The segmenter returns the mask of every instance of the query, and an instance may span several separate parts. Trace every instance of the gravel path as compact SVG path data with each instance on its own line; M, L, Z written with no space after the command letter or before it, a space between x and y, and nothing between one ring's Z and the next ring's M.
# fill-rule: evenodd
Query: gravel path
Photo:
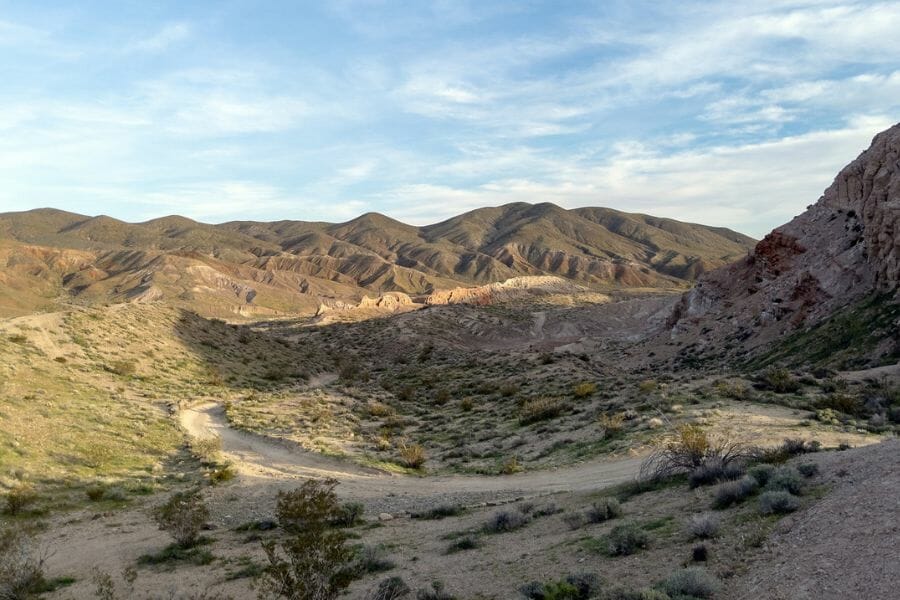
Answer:
M218 436L221 440L223 454L232 461L239 475L239 491L232 488L229 498L239 498L248 507L258 506L260 514L267 512L275 491L296 486L298 480L313 477L332 477L340 482L338 492L342 497L363 502L369 512L388 512L395 514L420 510L446 503L469 505L485 503L491 504L558 492L592 490L630 480L638 474L641 458L596 460L560 469L536 471L500 476L401 476L363 467L350 462L307 451L261 436L232 429L227 422L222 407L213 402L181 411L181 424L191 436L202 437ZM247 518L246 510L242 510L241 518Z

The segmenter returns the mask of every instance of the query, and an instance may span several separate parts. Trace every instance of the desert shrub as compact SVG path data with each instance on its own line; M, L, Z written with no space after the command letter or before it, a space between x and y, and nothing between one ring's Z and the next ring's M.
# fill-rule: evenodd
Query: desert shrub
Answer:
M362 522L362 518L365 510L363 503L353 502L349 502L341 505L331 523L334 527L352 527Z
M566 576L563 580L546 582L532 582L522 586L519 590L524 597L533 600L586 600L593 597L599 592L601 581L598 576L588 573L583 573Z
M511 397L519 392L520 388L517 384L507 382L501 385L499 389L499 393L504 397Z
M38 498L38 494L32 485L24 482L14 486L7 492L5 500L5 512L11 515L15 515L20 513L27 507L35 503Z
M598 418L598 425L603 431L605 435L614 435L623 429L624 425L625 417L624 413L609 414L603 413Z
M747 470L747 475L756 480L759 486L765 486L768 482L771 476L774 471L774 467L769 464L764 463L756 465Z
M597 389L597 384L590 382L582 382L573 387L573 394L575 398L582 399L586 398L596 393Z
M656 391L658 387L657 381L653 380L643 380L638 384L638 388L641 393L647 394Z
M822 445L816 440L807 441L797 438L790 438L784 440L782 444L775 448L758 451L754 457L759 462L779 464L795 456L819 451Z
M381 581L375 589L370 591L366 596L366 600L396 600L406 597L412 592L403 579L397 576L393 576Z
M464 513L465 509L463 506L454 504L442 504L428 510L412 513L412 518L437 520L449 517L458 516Z
M709 485L723 481L735 480L744 475L744 469L742 465L735 461L726 464L717 457L713 457L691 471L688 478L689 487L694 488Z
M599 597L603 600L671 600L669 595L662 591L649 588L638 590L634 590L620 586L608 589ZM688 597L682 600L690 600Z
M799 382L790 373L787 369L781 368L771 368L762 374L761 378L761 382L764 386L773 391L780 394L798 392L801 386Z
M860 398L853 394L843 391L837 391L823 398L819 402L819 407L826 409L831 409L838 412L850 415L858 415L863 412L863 404Z
M649 535L635 523L624 523L613 528L607 537L607 549L610 555L615 556L631 555L641 549L646 548L649 544Z
M798 509L800 505L798 498L787 491L780 490L776 491L767 491L760 495L759 502L759 509L760 513L765 515L776 514L784 514L792 512Z
M436 392L434 399L434 403L438 405L443 405L450 401L451 396L450 391L446 389L441 389Z
M382 572L395 568L395 563L387 557L386 549L382 546L364 545L356 549L353 561L353 571L359 575Z
M591 523L601 523L613 519L622 515L623 511L619 502L614 498L604 498L599 501L593 503L585 512L586 519Z
M528 517L519 511L512 511L502 510L495 513L485 524L482 528L489 533L503 533L516 530L526 525L529 521Z
M377 401L373 401L368 403L366 407L367 411L371 417L378 418L387 417L393 414L393 409L388 405Z
M446 551L447 554L451 554L462 551L475 549L481 546L481 541L475 535L463 535L452 542L448 547Z
M226 482L234 479L237 475L237 473L233 466L229 463L224 463L226 464L219 465L209 471L208 475L210 483L214 485Z
M43 591L45 586L44 565L46 558L42 553L36 550L31 540L19 529L11 529L0 530L0 599L16 600L35 597L39 592Z
M766 490L782 490L797 495L801 493L803 485L803 480L801 474L793 467L783 466L774 470L766 486Z
M704 544L697 544L692 549L692 556L691 560L694 562L706 562L708 559L708 547Z
M514 456L509 457L502 462L498 471L502 474L513 474L523 471L522 467L520 464L517 456L513 455Z
M703 513L701 514L693 515L689 520L686 527L688 535L693 539L712 539L718 535L720 520L717 515L709 513Z
M804 463L797 466L798 472L804 477L809 478L813 477L819 473L819 468L817 464L813 463Z
M262 592L273 596L299 600L331 600L350 584L353 574L347 566L354 553L346 546L346 533L332 526L341 516L341 507L334 491L337 481L332 479L322 480L307 480L301 487L289 492L279 492L276 504L276 519L289 536L278 545L273 541L262 543L268 563L263 569L260 584Z
M583 513L578 512L566 513L568 514L563 515L562 519L564 523L568 526L570 530L576 530L582 527L586 522L586 518Z
M706 599L712 598L721 590L721 585L718 580L704 569L697 567L689 567L672 573L660 586L666 593L673 597L684 597Z
M466 412L470 412L474 407L474 402L472 398L467 397L460 400L460 407L462 411Z
M199 459L207 463L215 463L217 460L222 447L220 438L215 436L201 438L193 437L189 443L191 452Z
M719 509L723 509L742 502L754 494L755 494L759 487L755 479L749 477L745 477L739 480L727 482L720 485L715 489L713 497L713 507Z
M177 492L170 497L168 501L156 508L153 514L159 528L168 532L173 538L179 547L188 548L196 544L201 530L209 516L209 512L198 489Z
M706 464L717 462L722 465L723 469L732 463L744 459L751 454L750 450L737 442L723 436L709 436L704 429L696 425L682 425L676 432L674 438L669 440L651 454L641 465L641 478L655 480L664 479L682 473L690 472Z
M399 450L400 462L405 466L412 469L418 469L422 468L426 461L427 457L424 447L419 444L401 444Z
M419 589L416 594L416 600L456 600L456 597L446 592L444 584L440 581L432 581L430 589Z
M751 391L749 386L743 382L739 381L733 381L721 380L715 384L715 388L718 393L725 397L737 400L745 400L749 399L751 395Z
M129 376L135 374L137 365L135 361L131 360L115 360L105 367L107 370L115 374L122 376Z
M87 498L91 501L95 502L99 501L103 499L106 493L106 487L98 484L88 486L85 490L85 494Z
M519 421L520 425L526 425L545 420L555 418L561 415L564 409L564 405L559 399L547 397L531 398L525 401L520 408Z

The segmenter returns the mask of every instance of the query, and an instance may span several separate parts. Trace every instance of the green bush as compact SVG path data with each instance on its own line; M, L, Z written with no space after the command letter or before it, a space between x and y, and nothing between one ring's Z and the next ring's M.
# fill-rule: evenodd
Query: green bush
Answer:
M762 494L759 499L759 507L760 513L764 515L779 514L785 514L796 511L800 505L799 499L787 491L780 490L778 491L767 491Z
M772 465L764 463L753 466L748 470L747 474L755 480L758 484L761 487L766 485L771 477L775 469Z
M153 514L160 528L168 532L182 549L194 546L198 542L199 533L209 516L209 512L198 489L187 491L177 492L170 497L168 501L155 509Z
M601 582L599 577L590 573L582 573L568 576L562 580L545 582L532 582L522 586L519 590L522 595L531 600L584 600L595 597L600 590Z
M272 540L262 544L268 563L263 569L260 583L261 593L293 600L332 600L350 584L354 572L348 567L353 554L346 544L346 534L340 529L333 527L333 523L341 518L341 508L334 490L337 480L308 480L300 487L289 492L279 492L276 503L276 519L289 536L278 545Z
M642 529L635 523L624 523L613 528L607 537L607 549L610 555L615 556L621 556L634 554L641 549L645 549L649 544L650 539L648 533Z
M338 527L352 527L362 522L365 509L363 503L353 502L341 504L338 514L332 522L332 525Z
M770 389L775 392L781 394L798 392L801 386L799 382L791 376L790 372L783 368L772 368L765 372L762 377L763 383Z
M803 478L795 467L783 466L775 469L766 485L766 489L774 491L782 490L795 495L800 495L803 485Z

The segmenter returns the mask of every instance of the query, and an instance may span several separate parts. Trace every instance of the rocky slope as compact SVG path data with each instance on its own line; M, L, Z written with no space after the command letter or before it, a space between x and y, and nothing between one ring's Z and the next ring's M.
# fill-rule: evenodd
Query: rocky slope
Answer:
M719 348L731 341L731 348L754 348L795 331L817 325L840 309L879 294L889 304L891 295L896 296L900 277L900 128L900 123L875 137L870 147L841 171L819 200L802 214L765 237L746 258L702 276L694 288L682 297L669 322L673 339L681 340L695 339L699 345ZM900 331L900 323L895 323L894 336Z
M364 298L394 292L417 297L460 287L470 288L524 276L557 276L588 287L685 288L698 274L745 254L754 240L728 230L597 208L566 210L551 204L514 203L500 207L479 209L428 227L413 227L372 212L344 224L286 221L269 223L241 222L210 225L175 216L132 225L106 216L88 217L51 209L0 214L0 310L5 314L21 314L51 306L60 299L86 302L165 301L210 315L314 314L321 307L354 306Z

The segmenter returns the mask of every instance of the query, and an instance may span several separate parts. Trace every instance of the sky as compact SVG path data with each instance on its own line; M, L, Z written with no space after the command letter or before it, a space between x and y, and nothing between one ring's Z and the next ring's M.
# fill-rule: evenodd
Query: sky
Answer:
M875 134L900 120L900 3L817 0L748 2L523 0L139 1L0 1L0 212L48 206L90 215L105 214L133 222L176 213L207 222L286 219L344 221L373 210L413 224L429 224L475 208L514 202L553 202L565 207L602 206L733 228L758 238L815 202L840 169L866 148Z

